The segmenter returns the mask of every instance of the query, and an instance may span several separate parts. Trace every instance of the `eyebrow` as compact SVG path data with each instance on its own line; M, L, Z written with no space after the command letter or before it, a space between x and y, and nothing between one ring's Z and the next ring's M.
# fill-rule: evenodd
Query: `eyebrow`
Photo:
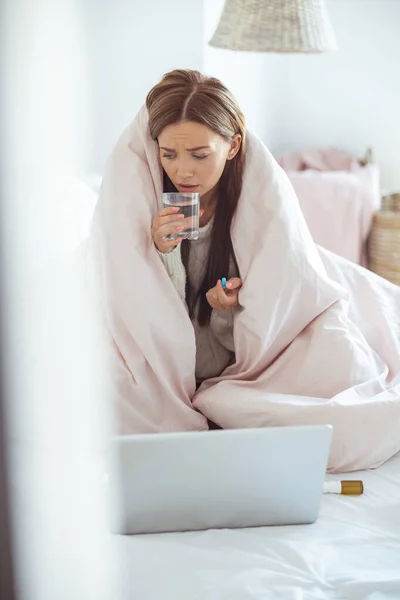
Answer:
M187 151L191 152L200 150L204 149L208 149L211 147L209 146L200 146L196 147L187 149ZM173 149L168 148L164 147L159 147L163 150L170 152L175 152L175 150Z

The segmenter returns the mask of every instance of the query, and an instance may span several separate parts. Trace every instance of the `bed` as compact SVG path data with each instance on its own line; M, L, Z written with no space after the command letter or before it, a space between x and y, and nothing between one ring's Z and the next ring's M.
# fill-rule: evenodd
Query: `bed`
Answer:
M33 331L41 331L40 343L49 350L43 363L32 361L35 377L26 384L34 382L36 393L27 394L21 405L25 419L20 419L15 438L10 472L15 528L17 579L21 598L47 600L93 599L106 600L307 600L315 599L360 600L400 600L400 453L376 470L342 475L344 479L360 478L364 481L365 493L360 497L324 495L318 521L314 525L236 530L220 530L144 536L111 536L103 525L103 465L95 450L91 456L91 436L96 438L99 398L88 394L84 343L76 359L83 370L78 370L74 361L65 363L70 341L64 331L73 331L74 310L59 319L59 307L53 294L71 303L68 282L60 271L57 278L47 277L49 287L37 286L42 310L31 313L42 319ZM85 237L94 203L91 195L86 189L83 195L76 194L77 214L81 215L78 199L87 202L84 219L71 218L69 222L79 224L68 244L68 250L73 249ZM77 389L73 379L63 379L66 366L83 377L82 389ZM340 475L327 475L328 480L340 479ZM105 591L108 583L112 589L110 595ZM61 377L63 388L58 385Z
M323 496L319 520L314 525L195 532L140 536L113 536L111 542L115 571L112 579L118 589L111 595L119 600L234 600L309 600L313 599L362 600L400 600L400 453L377 469L343 475L327 475L327 480L360 479L364 481L365 492L360 498L329 494ZM91 200L89 214L94 206Z
M314 525L233 530L213 530L201 532L139 536L115 536L114 541L118 568L119 598L133 598L139 600L284 600L332 599L349 600L400 600L400 453L378 469L343 475L327 475L328 480L361 478L364 482L365 491L362 496L324 495L319 519Z

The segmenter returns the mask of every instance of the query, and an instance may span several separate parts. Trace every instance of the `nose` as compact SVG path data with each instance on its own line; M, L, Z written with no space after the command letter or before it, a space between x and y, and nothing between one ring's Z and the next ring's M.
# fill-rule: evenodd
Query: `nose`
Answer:
M190 164L190 160L183 158L177 161L176 172L177 181L183 183L193 177L194 173L194 169L192 164Z

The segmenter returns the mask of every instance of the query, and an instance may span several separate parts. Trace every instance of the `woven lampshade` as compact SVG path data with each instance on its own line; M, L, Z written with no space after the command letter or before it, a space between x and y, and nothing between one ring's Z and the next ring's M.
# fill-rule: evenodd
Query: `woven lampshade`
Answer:
M262 52L318 53L336 50L337 46L334 32L330 22L324 0L226 0L219 24L209 44L214 47L239 51Z

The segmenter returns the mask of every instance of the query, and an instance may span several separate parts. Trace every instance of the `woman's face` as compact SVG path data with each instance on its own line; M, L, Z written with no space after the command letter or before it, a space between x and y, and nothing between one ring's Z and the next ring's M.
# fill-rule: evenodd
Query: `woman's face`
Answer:
M232 142L228 142L205 125L190 121L185 121L180 123L167 126L158 137L161 164L174 186L181 192L198 192L202 196L211 191L217 184L223 172L227 160L233 159L240 147L240 135L235 135Z

